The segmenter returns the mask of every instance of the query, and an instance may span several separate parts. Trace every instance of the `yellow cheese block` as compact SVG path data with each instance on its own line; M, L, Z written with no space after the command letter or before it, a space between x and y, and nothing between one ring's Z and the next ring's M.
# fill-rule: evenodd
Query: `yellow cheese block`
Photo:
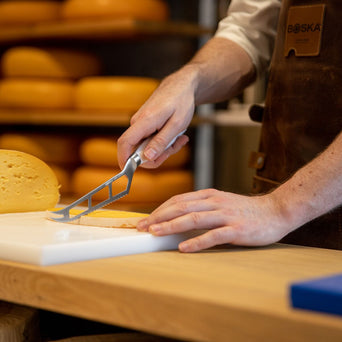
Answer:
M80 157L82 162L88 165L96 166L113 167L118 167L117 154L117 143L115 138L98 137L94 137L86 140L81 144L80 149ZM178 153L174 154L167 159L158 169L174 168L178 168L184 166L190 159L190 150L189 146L184 146Z
M0 150L0 213L22 212L31 211L37 211L46 210L56 205L59 199L58 180L49 166L39 159L31 155L22 152L10 150Z
M56 48L41 48L35 47L24 46L20 47L14 47L7 50L2 56L1 65L3 76L8 77L58 78L67 79L78 79L86 76L99 75L101 68L100 61L92 54L86 52L80 51Z
M21 151L33 155L42 160L48 163L52 163L64 165L74 165L79 163L79 154L78 152L81 141L78 137L68 135L58 134L36 133L5 133L0 136L0 148Z
M127 211L115 210L98 210L86 215L82 216L76 220L69 222L73 224L92 226L112 228L135 228L138 222L143 218L149 216L148 214ZM71 217L76 215L82 212L82 210L74 209L70 209L70 215Z
M80 19L103 18L131 18L143 20L164 21L169 18L169 10L166 1L160 0L66 0L62 9L62 17L65 19Z
M36 24L40 22L44 22L55 21L60 18L62 4L58 1L31 1L0 1L0 25L14 25L16 26L21 25Z
M0 107L11 108L43 109L69 109L73 107L73 100L74 86L73 82L64 80L59 81L55 80L29 79L19 78L8 78L2 80L0 83Z
M88 77L90 78L85 78L77 83L75 89L75 108L82 110L94 110L133 113L138 110L149 97L157 87L159 85L159 81L150 78L132 77Z
M155 171L139 169L135 172L129 194L121 198L117 203L160 203L177 194L188 192L193 190L193 174L189 171L178 170L162 171ZM74 174L72 180L72 184L73 190L79 197L87 193L96 187L109 179L119 172L119 169L101 168L84 166L77 169ZM120 177L113 185L113 194L123 191L127 186L127 177ZM94 200L100 201L108 198L108 190L106 189L93 196Z

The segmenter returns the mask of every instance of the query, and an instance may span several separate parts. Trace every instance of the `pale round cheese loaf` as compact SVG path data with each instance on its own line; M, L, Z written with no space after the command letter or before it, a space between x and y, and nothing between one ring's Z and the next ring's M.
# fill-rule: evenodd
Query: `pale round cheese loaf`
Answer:
M131 188L128 195L121 198L117 203L136 203L140 202L147 203L147 202L160 203L177 194L188 192L193 190L193 174L189 171L178 170L162 171L155 171L138 169L134 174ZM120 171L119 169L103 168L84 166L77 169L74 174L72 180L72 186L74 191L79 197L89 192L112 177ZM125 190L127 183L127 177L120 177L113 185L113 194ZM99 201L108 198L108 190L106 189L93 196L93 199Z
M109 77L90 77L80 80L75 87L75 108L82 110L93 110L133 113L138 110L158 86L160 82L152 78L132 77Z
M11 25L15 26L32 24L36 24L42 22L56 21L60 18L62 2L54 1L31 1L0 1L0 25Z
M51 80L35 79L13 78L7 78L0 81L0 107L11 108L43 109L69 109L73 107L73 102L74 86L73 82L65 80Z
M62 17L65 19L73 19L116 18L130 18L143 20L164 21L169 18L169 9L167 3L162 0L66 0L62 9Z
M78 51L74 50L57 48L47 48L23 46L8 49L3 55L1 61L1 66L3 77L22 77L45 78L72 79L78 79L82 77L96 75L100 74L101 66L100 61L93 54L82 51Z
M142 219L150 215L149 214L128 211L116 210L97 210L89 214L83 216L73 221L68 222L74 224L90 226L104 227L109 228L135 228L138 222ZM84 210L72 209L71 208L70 213L71 217L79 214ZM48 214L53 217L53 212L52 214Z
M56 176L48 165L39 159L31 155L22 152L10 150L0 150L0 213L22 212L31 211L37 211L46 210L55 206L59 199L59 186Z
M82 162L88 165L96 166L113 167L118 167L117 152L117 142L115 138L98 137L94 137L85 140L80 147L80 158ZM159 169L173 168L177 168L182 167L188 163L190 158L190 150L189 146L184 146L180 151L175 154L171 155L162 165L160 165Z
M64 134L31 133L5 133L0 136L0 148L5 149L21 151L35 156L40 159L48 163L52 163L64 165L75 165L80 163L78 150L81 143L81 139L77 137Z

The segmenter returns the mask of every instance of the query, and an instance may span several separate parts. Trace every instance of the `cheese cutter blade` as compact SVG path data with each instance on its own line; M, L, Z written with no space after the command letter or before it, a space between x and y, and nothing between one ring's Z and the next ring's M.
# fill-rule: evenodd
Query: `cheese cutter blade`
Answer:
M66 207L60 210L52 211L51 219L60 222L69 222L75 220L84 215L88 214L109 204L121 198L129 193L134 173L138 166L147 161L143 155L143 151L152 138L147 138L128 159L122 171L108 180ZM113 183L120 178L125 176L127 179L127 184L126 189L114 195L113 194ZM96 204L93 204L93 195L108 187L108 198ZM89 205L80 213L76 215L70 216L70 210L85 202ZM184 134L186 130L184 130L175 137L167 146L165 150L169 148L176 140L180 136Z

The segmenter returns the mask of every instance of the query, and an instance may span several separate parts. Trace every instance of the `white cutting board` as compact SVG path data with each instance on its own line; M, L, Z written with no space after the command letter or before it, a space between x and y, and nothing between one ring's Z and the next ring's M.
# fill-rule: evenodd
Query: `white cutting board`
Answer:
M49 265L94 259L166 250L177 249L180 242L194 235L193 233L188 233L159 237L143 232L139 232L135 229L123 229L94 227L55 222L46 218L46 212L31 212L27 213L0 214L0 259L15 261L39 265Z

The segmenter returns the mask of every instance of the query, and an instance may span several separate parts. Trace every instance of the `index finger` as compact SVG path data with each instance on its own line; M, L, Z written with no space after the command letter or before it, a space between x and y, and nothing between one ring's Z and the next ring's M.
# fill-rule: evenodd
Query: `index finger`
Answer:
M154 133L156 129L155 127L148 124L143 120L131 126L120 136L117 142L118 152L118 159L119 165L122 170L127 160L135 150L140 142Z

